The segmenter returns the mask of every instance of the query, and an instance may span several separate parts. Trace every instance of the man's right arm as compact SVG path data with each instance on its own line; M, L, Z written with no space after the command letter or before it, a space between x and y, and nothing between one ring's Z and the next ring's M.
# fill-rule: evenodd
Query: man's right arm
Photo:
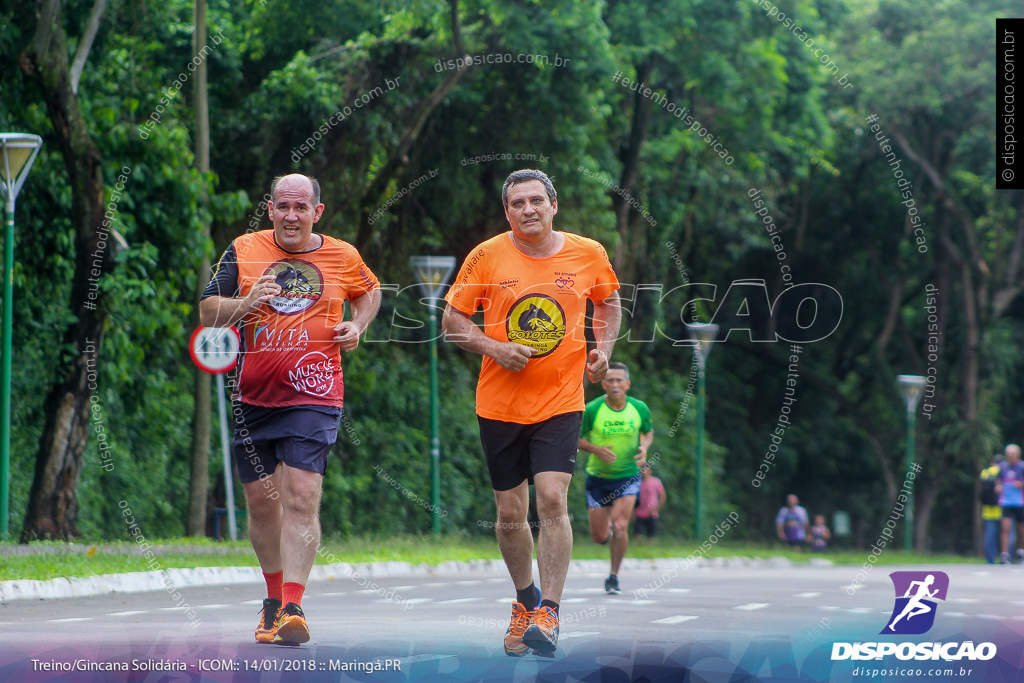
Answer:
M442 318L442 329L446 339L468 351L491 357L503 368L517 372L525 367L534 350L530 347L512 342L502 342L490 337L466 315L448 304Z
M205 326L216 327L224 327L232 325L251 313L280 293L281 289L276 283L273 275L265 275L259 278L245 297L237 297L239 290L238 282L239 272L234 244L231 244L218 262L216 272L204 291L200 304L200 323Z

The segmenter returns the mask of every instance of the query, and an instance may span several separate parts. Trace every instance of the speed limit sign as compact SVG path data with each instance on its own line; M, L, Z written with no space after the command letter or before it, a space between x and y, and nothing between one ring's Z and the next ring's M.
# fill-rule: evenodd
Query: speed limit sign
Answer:
M236 327L210 327L198 326L192 335L190 341L190 350L193 361L203 371L213 374L221 374L229 371L234 368L237 362L239 350L239 335Z

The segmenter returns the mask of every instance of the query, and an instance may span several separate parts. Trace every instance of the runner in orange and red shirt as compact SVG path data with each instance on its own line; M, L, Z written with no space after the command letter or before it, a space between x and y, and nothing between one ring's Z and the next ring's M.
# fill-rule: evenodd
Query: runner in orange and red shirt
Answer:
M260 643L295 644L308 641L311 635L300 604L319 543L319 506L327 457L336 440L343 398L341 351L355 351L362 333L377 314L380 302L379 282L352 245L311 230L324 211L317 180L298 174L275 178L268 207L273 229L237 237L223 255L200 303L200 316L203 326L240 325L243 353L234 396L234 456L246 497L250 537L266 581L268 594L255 638ZM351 320L343 320L344 301L350 301Z
M571 555L572 541L566 498L575 463L584 400L583 374L596 383L604 377L620 325L618 282L603 246L591 239L552 229L552 219L558 210L557 195L549 177L537 169L512 172L503 186L502 197L511 230L485 241L470 252L448 294L443 326L447 338L467 350L484 355L476 395L481 438L497 506L497 540L517 593L504 645L508 655L521 656L531 650L546 657L554 652L558 637L558 607ZM538 559L541 586L539 592L532 580L533 539L527 523L530 483L535 485L541 537ZM588 354L585 333L587 300L594 302L593 329L596 345ZM483 329L469 318L482 308L484 319Z

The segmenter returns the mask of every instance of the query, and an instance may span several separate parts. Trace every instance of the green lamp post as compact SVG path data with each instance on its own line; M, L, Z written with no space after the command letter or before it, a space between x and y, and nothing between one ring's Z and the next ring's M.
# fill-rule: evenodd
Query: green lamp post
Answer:
M922 395L926 382L926 377L917 375L898 375L897 381L905 402L907 425L905 463L905 480L909 480L909 475L915 449L915 437L916 407ZM913 523L914 511L912 486L906 505L904 543L905 550L910 551L913 545Z
M695 502L695 539L699 542L703 532L703 473L704 469L703 442L706 403L705 388L705 374L707 358L718 335L718 324L695 323L687 325L694 340L693 346L698 369L697 382L697 422L696 445Z
M18 133L0 133L0 191L4 195L6 212L4 239L4 282L2 328L2 367L0 371L0 538L7 539L9 518L10 444L11 422L11 374L12 362L14 231L15 202L41 146L43 140L37 135Z
M410 263L418 279L418 284L429 305L430 367L430 416L431 438L430 444L432 495L432 526L434 534L439 534L441 527L440 486L440 452L437 337L437 304L444 286L456 265L456 257L444 256L412 256Z

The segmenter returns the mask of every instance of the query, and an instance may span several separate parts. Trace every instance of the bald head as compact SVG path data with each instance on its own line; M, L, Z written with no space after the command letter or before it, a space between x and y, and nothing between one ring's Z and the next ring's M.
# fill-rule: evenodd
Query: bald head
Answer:
M309 195L311 203L314 205L320 204L321 190L320 185L316 179L302 174L286 174L288 175L278 176L272 181L271 192L271 197L273 201L277 201L279 188L285 187L298 189L303 188Z

